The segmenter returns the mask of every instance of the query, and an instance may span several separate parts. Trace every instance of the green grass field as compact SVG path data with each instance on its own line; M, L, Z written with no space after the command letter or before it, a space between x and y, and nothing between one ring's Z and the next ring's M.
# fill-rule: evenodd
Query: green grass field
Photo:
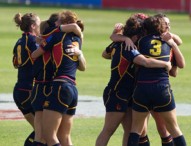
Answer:
M103 118L77 118L74 120L74 124L72 132L72 138L74 145L79 146L93 146L95 145L95 141L99 133L100 132L104 121ZM22 146L25 139L31 131L31 129L26 121L22 120L20 121L0 121L0 130L1 134L0 139L0 145L3 146ZM189 117L178 117L179 123L181 129L184 134L187 141L187 145L190 146L191 144L190 134L191 128L190 124L191 122L191 118ZM150 141L150 145L153 146L160 146L160 138L157 132L156 131L155 125L153 119L151 118L149 122L148 133L148 134ZM121 144L122 132L122 128L120 127L114 134L110 140L108 146L120 146Z
M104 88L109 80L110 70L110 62L102 58L101 54L104 48L111 42L109 38L110 35L116 22L120 22L125 23L126 19L132 14L138 12L144 12L144 11L114 10L83 9L79 9L69 8L77 13L81 20L83 20L85 24L84 38L83 51L87 61L87 70L84 72L77 72L77 85L80 95L87 95L101 97ZM21 31L17 29L13 21L14 15L19 12L23 14L27 12L33 12L39 15L42 20L47 19L51 13L60 11L67 8L59 7L47 7L11 6L0 4L0 15L1 13L0 22L0 31L1 35L0 40L0 93L12 93L13 87L16 81L17 74L12 65L12 50L15 43L21 35ZM183 43L180 47L185 57L187 66L182 70L179 71L179 75L175 78L171 78L171 82L175 97L176 102L181 103L191 103L191 89L190 91L191 83L190 75L191 69L190 65L191 61L189 58L191 54L190 44L191 32L191 22L187 14L173 13L166 13L171 21L171 28L172 32L178 34L183 39ZM93 146L96 138L102 127L103 123L103 118L77 118L75 121L73 131L73 139L74 145L81 146ZM0 121L0 145L9 146L22 146L22 142L31 130L28 124L24 121ZM191 129L190 122L191 124L191 116L186 117L178 117L181 128L188 142L188 146L191 145L190 133ZM155 126L152 118L149 125L149 136L151 140L151 145L160 145L159 137L155 129ZM111 140L108 146L119 146L120 144L122 133L121 129L119 129ZM150 11L145 11L146 13L150 15L156 14L156 12Z
M108 60L104 60L101 56L103 49L111 42L109 38L110 35L116 22L120 22L125 23L126 19L132 14L139 11L117 10L104 10L82 9L71 9L76 12L80 18L84 21L85 25L84 38L83 51L85 56L87 60L87 70L84 72L78 72L77 77L77 86L79 90L80 95L102 96L102 92L109 79L110 69L110 63ZM0 6L0 12L2 15L0 18L1 25L0 30L1 34L0 53L0 80L1 78L0 87L0 93L11 93L15 82L17 77L16 72L12 65L12 50L14 45L17 40L21 35L21 31L17 29L13 21L14 15L19 12L23 13L29 12L33 12L39 15L42 21L43 20L47 19L51 13L57 12L65 9L61 7L28 7L17 6L9 7L2 5L4 6ZM177 102L191 103L190 89L191 85L190 76L191 69L189 66L191 63L189 57L191 54L190 43L191 22L187 14L167 13L167 16L170 18L172 31L177 34L183 39L183 43L180 47L185 57L187 66L184 70L180 70L178 77L176 79L172 78L171 81L174 91ZM151 15L157 13L148 11L144 13Z

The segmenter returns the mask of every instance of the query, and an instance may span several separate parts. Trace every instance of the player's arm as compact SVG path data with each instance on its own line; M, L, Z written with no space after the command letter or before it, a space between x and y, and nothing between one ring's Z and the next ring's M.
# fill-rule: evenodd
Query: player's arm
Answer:
M107 46L102 53L102 57L105 59L111 59L111 55L112 51L114 48L115 42L113 42Z
M153 58L147 58L140 54L141 55L136 56L133 60L134 63L148 68L166 68L166 69L168 72L171 68L171 64L170 62L160 61L162 60L157 60Z
M161 36L164 41L169 42L167 41L171 39L175 41L174 42L178 45L179 45L183 42L182 41L179 36L176 35L168 32L161 35ZM176 77L178 73L178 67L176 61L175 55L172 56L175 56L173 58L175 59L171 60L172 62L172 68L169 72L169 75L173 77ZM173 54L174 54L174 50L172 50Z
M79 63L78 70L83 71L85 71L86 67L86 60L84 56L82 51L80 49L80 52L78 56Z
M171 33L172 37L172 38L178 46L182 44L183 43L182 40L178 35Z
M71 24L64 25L60 25L60 30L63 32L68 32L66 33L73 32L74 33L82 39L83 39L83 34L80 27L75 23L71 23Z
M178 35L168 32L164 33L161 35L161 37L162 39L167 42L168 40L172 38L174 41L178 46L182 44L182 40Z
M83 71L85 71L86 67L86 60L83 54L82 50L79 49L79 45L75 45L71 44L72 45L68 45L66 51L68 54L69 55L73 55L78 56L79 66L78 65L78 70Z
M110 37L110 39L114 42L125 42L126 46L125 49L131 50L129 49L131 48L135 48L136 50L136 47L133 42L130 38L123 35L123 24L121 23L117 23L117 25L116 23L113 31Z
M102 57L106 59L111 59L111 53L107 53L107 51L105 49L102 53Z
M178 73L178 67L176 66L172 66L171 70L169 71L169 75L173 77L176 77Z
M53 44L54 39L52 39L48 42L45 42L47 41L43 39L39 45L39 47L35 50L32 52L31 56L33 60L34 60L45 53L47 50L51 50L53 47L54 42Z
M31 56L33 60L34 60L43 54L44 54L45 50L43 49L41 48L43 47L39 47L34 51L32 52Z
M168 33L165 33L161 35L162 39L168 43L172 48L173 50L173 54L175 58L176 62L176 64L178 67L179 68L184 68L185 64L185 60L183 55L180 50L176 42L174 41L172 36L171 33L167 32Z
M175 58L177 67L182 68L186 67L185 66L185 61L184 57L179 48L173 39L171 39L166 42L171 46L173 50L173 54Z

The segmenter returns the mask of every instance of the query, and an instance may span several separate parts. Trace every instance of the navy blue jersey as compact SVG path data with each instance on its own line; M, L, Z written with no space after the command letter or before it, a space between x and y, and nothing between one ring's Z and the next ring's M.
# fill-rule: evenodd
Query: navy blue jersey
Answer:
M35 60L34 65L35 70L34 71L35 81L38 82L42 82L51 81L53 76L53 63L51 57L51 51L49 51L51 50L47 51L41 56L40 56ZM51 38L53 33L61 31L57 28L53 27L50 28L46 29L42 36L41 37L47 41L45 42L49 42Z
M135 71L135 67L133 63L133 59L138 55L140 55L140 54L137 50L133 50L129 51L125 50L125 45L124 43L116 42L118 43L113 43L109 45L106 49L107 54L108 53L111 53L111 76L110 80L108 84L109 87L115 89L113 90L122 89L120 88L126 89L133 88L134 83Z
M147 36L146 36L141 39L140 40L138 46L140 53L144 55L145 57L149 57L154 58L158 60L162 60L167 62L170 61L171 54L172 52L172 48L165 42L161 40L160 36L154 35L149 35ZM169 75L165 68L148 68L141 66L140 66L137 79L139 81L145 81L162 80L168 80L169 76Z
M18 83L24 83L25 85L30 84L30 86L33 82L33 61L31 57L31 52L32 52L37 49L35 38L35 36L29 33L23 33L21 38L17 41L14 47L13 54L13 64L15 68L18 68Z
M76 75L76 71L79 64L78 57L79 56L72 55L68 55L66 52L67 47L68 49L68 45L74 44L79 46L81 50L81 42L80 38L73 33L56 32L58 33L54 33L51 37L52 37L50 41L43 47L45 51L51 50L52 52L53 61L54 65L54 78L67 78L71 79L75 81Z

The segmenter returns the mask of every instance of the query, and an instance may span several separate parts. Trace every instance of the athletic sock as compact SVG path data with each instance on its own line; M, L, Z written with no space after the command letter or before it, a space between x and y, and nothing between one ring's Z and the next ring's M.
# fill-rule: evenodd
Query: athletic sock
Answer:
M61 144L59 143L55 144L52 146L61 146Z
M127 146L139 146L139 139L140 135L136 133L130 133L128 140L128 142Z
M162 146L174 146L173 141L173 139L171 135L170 135L167 137L162 138L161 136Z
M40 142L34 141L32 146L46 146L44 144Z
M33 131L26 139L24 145L25 146L32 146L34 140L35 132Z
M175 145L178 146L186 146L186 142L184 136L182 134L181 136L174 138L173 139Z
M139 140L139 146L150 146L150 142L148 136L147 135L143 137L140 137Z

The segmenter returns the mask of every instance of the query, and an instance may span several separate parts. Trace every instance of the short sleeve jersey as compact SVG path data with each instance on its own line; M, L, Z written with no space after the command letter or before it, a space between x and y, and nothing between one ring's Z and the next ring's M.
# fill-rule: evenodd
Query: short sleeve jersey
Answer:
M155 58L155 59L164 61L168 62L170 59L170 58L172 51L171 46L170 46L165 42L161 40L160 36L156 35L149 35L147 36L146 36L141 39L140 40L138 46L140 53L146 57L151 58ZM137 79L139 81L162 80L168 80L169 75L165 68L148 68L141 66L140 65Z
M51 81L53 76L53 63L51 57L51 51L49 50L47 51L42 55L37 58L34 63L35 70L34 71L35 80L38 81L42 82ZM53 34L60 31L59 29L55 27L51 27L51 28L46 29L42 36L41 37L47 41L44 42L49 42L52 37L52 33Z
M114 43L113 41L106 49L107 54L111 54L111 75L110 80L108 84L109 87L114 89L115 90L122 88L133 88L135 79L135 66L133 63L134 58L140 54L137 50L133 50L133 49L129 51L127 50L125 50L125 44L123 43L118 42Z
M18 82L22 83L31 84L33 83L33 61L31 57L31 52L33 52L37 48L35 39L36 37L30 33L23 33L22 36L16 43L13 50L13 66L14 64L15 68L18 68Z
M76 77L76 71L79 65L78 56L72 55L68 55L68 53L66 53L66 49L68 49L68 45L75 44L73 45L78 45L81 50L81 42L80 38L73 33L58 32L53 34L51 39L50 40L47 44L47 45L42 48L46 51L51 50L53 59L54 73L54 78L61 78L65 76L75 81Z

